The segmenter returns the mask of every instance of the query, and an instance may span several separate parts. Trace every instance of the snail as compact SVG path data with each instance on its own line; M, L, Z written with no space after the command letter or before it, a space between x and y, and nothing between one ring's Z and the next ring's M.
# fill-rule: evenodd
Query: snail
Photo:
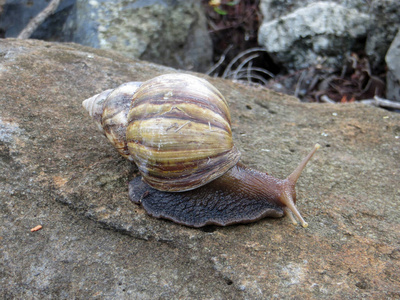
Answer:
M240 153L233 143L232 137L230 113L227 102L220 92L206 80L191 75L178 73L158 76L145 82L128 82L112 90L107 90L83 101L83 106L94 120L100 130L110 141L121 155L136 164L140 174L129 183L129 197L135 204L141 204L147 213L153 217L168 219L180 224L193 227L201 227L207 225L225 225L253 222L265 217L281 217L287 214L293 223L297 224L294 214L304 227L308 226L295 205L296 199L295 185L302 171L315 152L321 146L317 144L292 173L284 180L277 179L269 175L247 167L239 161Z

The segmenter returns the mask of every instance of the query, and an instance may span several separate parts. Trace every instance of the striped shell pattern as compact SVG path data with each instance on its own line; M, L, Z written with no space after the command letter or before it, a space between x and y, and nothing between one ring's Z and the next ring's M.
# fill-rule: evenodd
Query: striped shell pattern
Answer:
M123 156L135 162L144 180L151 186L162 191L187 191L203 185L221 176L238 162L241 154L233 144L229 109L226 101L219 91L207 81L191 75L183 74L166 74L154 78L141 84L136 82L127 83L113 90L108 90L84 101L83 105L88 111L100 128L111 142Z

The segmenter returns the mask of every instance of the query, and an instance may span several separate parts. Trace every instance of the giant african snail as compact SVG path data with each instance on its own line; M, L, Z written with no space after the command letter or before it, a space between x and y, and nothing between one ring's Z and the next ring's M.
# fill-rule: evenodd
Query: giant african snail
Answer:
M295 184L308 161L319 147L317 144L290 176L281 180L245 166L239 162L240 153L233 143L232 136L230 114L226 100L217 89L205 80L186 74L166 74L144 82L131 82L122 85L113 90L107 90L84 101L83 105L95 121L99 128L111 142L122 156L135 162L143 178L137 177L129 183L129 194L132 201L143 206L147 213L155 217L168 219L180 224L196 227L212 224L224 226L229 224L253 222L264 217L280 217L287 213L296 225L292 212L305 228L307 225L295 206L296 199Z

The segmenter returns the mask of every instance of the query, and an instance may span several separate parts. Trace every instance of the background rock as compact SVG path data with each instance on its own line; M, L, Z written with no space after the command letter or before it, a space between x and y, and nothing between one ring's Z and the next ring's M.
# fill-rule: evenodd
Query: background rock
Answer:
M292 12L300 8L301 8L318 1L312 0L300 0L296 1L290 0L282 0L278 1L274 0L260 0L260 9L263 15L265 22L268 22ZM372 0L367 3L363 0L354 0L350 1L346 0L320 0L320 2L334 3L350 9L356 9L362 13L366 13L371 12L371 6L375 3L379 3L395 1L396 0Z
M0 15L3 11L3 7L6 1L7 0L0 0Z
M397 32L400 28L400 1L394 0L376 0L371 2L369 13L371 17L373 25L368 32L366 40L365 51L370 61L372 69L378 72L385 72L385 56Z
M319 62L325 65L338 67L342 65L343 61L343 55L352 51L356 51L359 46L357 40L365 37L369 26L369 16L354 9L348 9L338 4L326 2L316 2L282 17L262 24L259 30L258 40L261 45L280 62L290 69L299 69L311 66Z
M388 67L387 78L387 97L394 100L400 101L400 29L392 43L386 56L386 62Z
M212 45L206 26L206 20L200 2L195 0L185 1L180 0L128 1L106 1L94 2L87 0L78 0L75 14L71 15L65 25L66 31L70 31L71 41L98 48L116 50L128 56L143 59L178 68L204 71L210 66L212 57Z
M33 1L21 0L4 0L3 8L3 12L0 17L0 31L3 33L4 37L17 37L19 33L23 30L30 20L40 13L49 4L49 0L37 0ZM62 0L54 14L48 17L48 19L33 33L32 38L50 40L63 40L63 26L72 10L77 0Z
M31 38L35 38L56 41L71 41L97 48L116 50L129 57L147 60L177 68L204 71L209 68L212 58L212 43L207 31L205 15L200 2L193 0L188 1L176 0L160 0L146 1L140 0L118 1L63 0L55 14L49 17L35 32ZM6 37L16 37L32 17L36 16L47 5L49 1L34 1L34 5L21 1L8 1L0 25Z
M202 230L183 227L170 222L151 218L128 200L127 182L135 174L135 168L115 152L81 107L82 100L103 90L131 80L145 80L159 74L176 70L129 59L112 51L98 50L72 44L55 44L32 40L0 40L0 77L3 87L0 97L0 257L0 298L34 298L101 298L105 299L126 298L146 299L163 298L257 299L264 298L399 298L400 238L399 190L398 183L400 164L400 115L359 104L337 105L305 104L292 97L275 93L260 87L250 87L219 79L209 79L226 97L231 107L234 137L245 163L280 177L286 176L317 141L323 146L313 159L298 183L298 207L310 225L308 229L292 226L288 219L265 219L253 224L224 227L209 227ZM32 233L29 229L39 224L44 225L42 230Z
M299 42L293 46L295 49L299 48L298 44L310 43L308 44L309 51L303 59L309 64L315 64L315 57L327 55L331 57L330 61L332 62L332 54L337 53L334 55L343 54L349 50L353 51L362 50L367 54L373 70L378 74L384 71L385 62L384 58L389 47L400 26L400 2L396 0L377 0L365 2L364 0L356 0L352 1L340 0L330 0L328 1L319 1L320 5L336 4L353 12L350 18L343 20L344 16L339 16L340 22L328 14L325 16L327 21L323 26L328 26L325 33L320 33L313 37L309 37L301 38ZM286 21L288 13L296 18L301 20L302 16L298 12L308 5L315 3L313 0L306 0L294 1L286 0L282 1L262 0L260 3L260 7L265 23L275 24L284 17ZM361 39L357 41L352 40L348 41L342 39L340 43L335 42L336 37L333 34L342 21L342 25L351 27L358 26L364 27L361 33ZM282 62L297 65L296 56L282 56L280 53L277 58ZM263 36L268 35L261 33L261 38L260 43L267 47L271 47L271 41ZM337 56L335 64L338 65L344 63L343 57ZM324 47L320 42L327 39L332 42ZM360 23L356 18L360 15L364 21ZM304 55L304 49L300 49L299 55ZM286 52L294 50L288 48L282 49ZM278 39L288 39L284 35ZM273 44L282 44L283 43L279 41ZM357 47L353 47L355 42L358 43ZM307 27L307 21L302 25ZM366 15L369 20L364 20ZM268 30L275 30L277 29L271 28ZM299 30L294 27L294 31ZM318 17L322 20L323 16ZM288 32L292 31L291 27ZM338 37L342 37L341 33Z

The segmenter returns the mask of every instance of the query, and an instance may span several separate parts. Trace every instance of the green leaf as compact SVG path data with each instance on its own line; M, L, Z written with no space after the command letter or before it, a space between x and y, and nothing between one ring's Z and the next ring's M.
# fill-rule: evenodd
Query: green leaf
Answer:
M217 7L214 7L214 11L221 15L227 15L227 12Z

